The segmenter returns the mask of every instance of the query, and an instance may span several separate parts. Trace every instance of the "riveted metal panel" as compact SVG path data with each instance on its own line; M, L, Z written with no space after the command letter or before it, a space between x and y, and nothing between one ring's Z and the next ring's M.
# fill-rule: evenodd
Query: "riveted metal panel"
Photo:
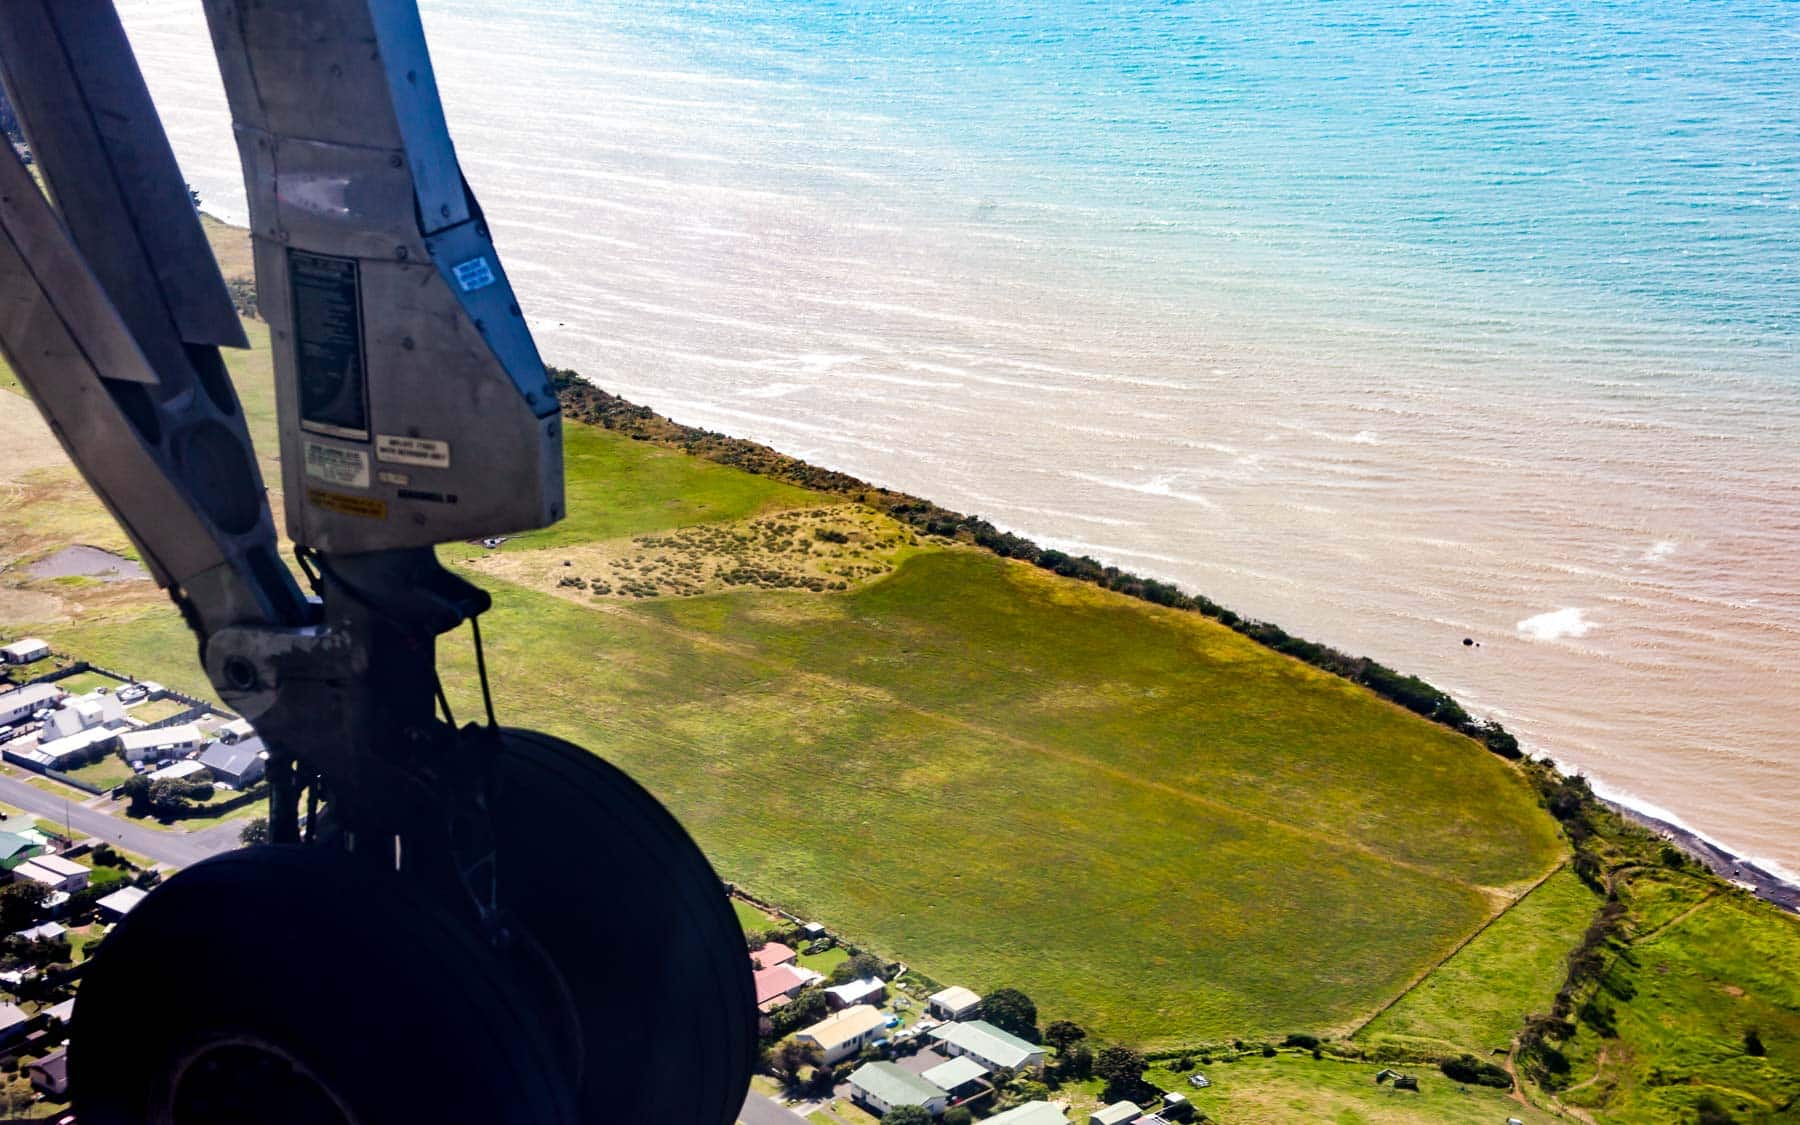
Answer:
M418 196L421 225L426 234L459 224L470 218L461 174L449 135L417 7L413 4L380 4L370 9L387 75L396 119L404 141Z

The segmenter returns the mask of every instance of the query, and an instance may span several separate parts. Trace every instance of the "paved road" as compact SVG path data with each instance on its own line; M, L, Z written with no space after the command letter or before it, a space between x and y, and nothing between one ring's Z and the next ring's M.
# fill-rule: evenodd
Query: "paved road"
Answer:
M806 1120L783 1107L770 1098L752 1091L748 1095L740 1115L741 1125L807 1125Z
M185 867L211 855L237 847L241 823L230 822L192 833L152 829L115 815L84 807L79 801L82 795L71 789L68 798L42 790L14 777L0 776L0 801L58 824L67 823L79 835L90 835L171 866Z

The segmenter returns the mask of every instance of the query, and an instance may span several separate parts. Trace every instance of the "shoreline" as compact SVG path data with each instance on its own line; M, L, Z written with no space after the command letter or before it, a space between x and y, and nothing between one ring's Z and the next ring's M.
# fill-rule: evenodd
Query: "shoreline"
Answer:
M854 478L848 474L804 462L749 439L686 426L653 409L608 394L584 374L550 365L552 372L592 393L607 406L584 420L611 429L622 429L640 440L651 440L761 475L782 478L789 475L779 470L799 466L801 477L825 477L794 482L823 491L856 493L865 490L921 507L911 522L928 523L947 518L950 526L936 532L956 535L958 530L985 530L1001 542L981 542L986 536L974 535L978 544L1003 557L1019 557L1013 548L1020 545L1042 551L1026 537L940 507L933 502ZM1722 879L1792 913L1800 914L1800 880L1788 880L1677 822L1639 810L1621 800L1596 794L1595 798L1627 820L1662 836ZM1243 633L1238 616L1201 595L1191 594L1168 583L1142 579L1112 566L1106 570L1138 581L1142 587L1120 592L1158 604L1170 604L1160 592L1165 591L1191 603L1181 608L1193 608ZM1466 726L1409 703L1342 669L1327 669L1431 720L1461 731L1479 743L1484 741L1471 717ZM1340 658L1345 654L1292 637L1270 623L1244 622L1273 629L1275 637L1251 636L1267 646L1319 667L1326 662L1288 648L1290 642ZM243 223L203 207L201 212L222 225L249 234ZM1411 677L1405 677L1454 707L1453 697ZM1568 777L1553 756L1540 752L1532 755ZM1488 748L1506 757L1518 756L1516 748L1511 755L1491 742ZM1087 556L1075 556L1069 562L1100 565ZM1072 577L1064 567L1044 567ZM565 396L564 413L573 413ZM1078 576L1094 582L1095 576L1083 573ZM1501 729L1501 738L1512 741Z
M1800 914L1800 884L1788 881L1710 841L1700 834L1671 821L1641 811L1614 799L1596 797L1626 820L1660 836L1698 862L1716 877L1790 913Z

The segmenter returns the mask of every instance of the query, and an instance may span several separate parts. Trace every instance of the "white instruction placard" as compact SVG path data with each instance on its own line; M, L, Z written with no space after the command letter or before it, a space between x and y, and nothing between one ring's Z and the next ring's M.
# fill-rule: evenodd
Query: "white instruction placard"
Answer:
M382 434L377 434L376 439L376 456L382 462L412 465L447 470L450 466L450 447L448 442L421 438Z
M370 487L370 466L368 454L363 450L310 441L304 443L305 474L309 477L329 484L364 489Z

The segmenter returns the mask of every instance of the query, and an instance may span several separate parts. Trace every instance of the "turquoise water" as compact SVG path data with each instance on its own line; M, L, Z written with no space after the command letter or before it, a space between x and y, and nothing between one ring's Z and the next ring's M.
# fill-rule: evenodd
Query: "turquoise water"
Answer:
M425 0L424 13L454 135L547 357L681 420L743 435L1205 593L1237 609L1432 678L1615 796L1670 814L1726 845L1800 872L1792 810L1800 800L1800 695L1790 691L1800 638L1800 10L1790 3L1192 4L487 3ZM126 0L121 5L187 173L214 211L242 217L238 169L197 6Z

